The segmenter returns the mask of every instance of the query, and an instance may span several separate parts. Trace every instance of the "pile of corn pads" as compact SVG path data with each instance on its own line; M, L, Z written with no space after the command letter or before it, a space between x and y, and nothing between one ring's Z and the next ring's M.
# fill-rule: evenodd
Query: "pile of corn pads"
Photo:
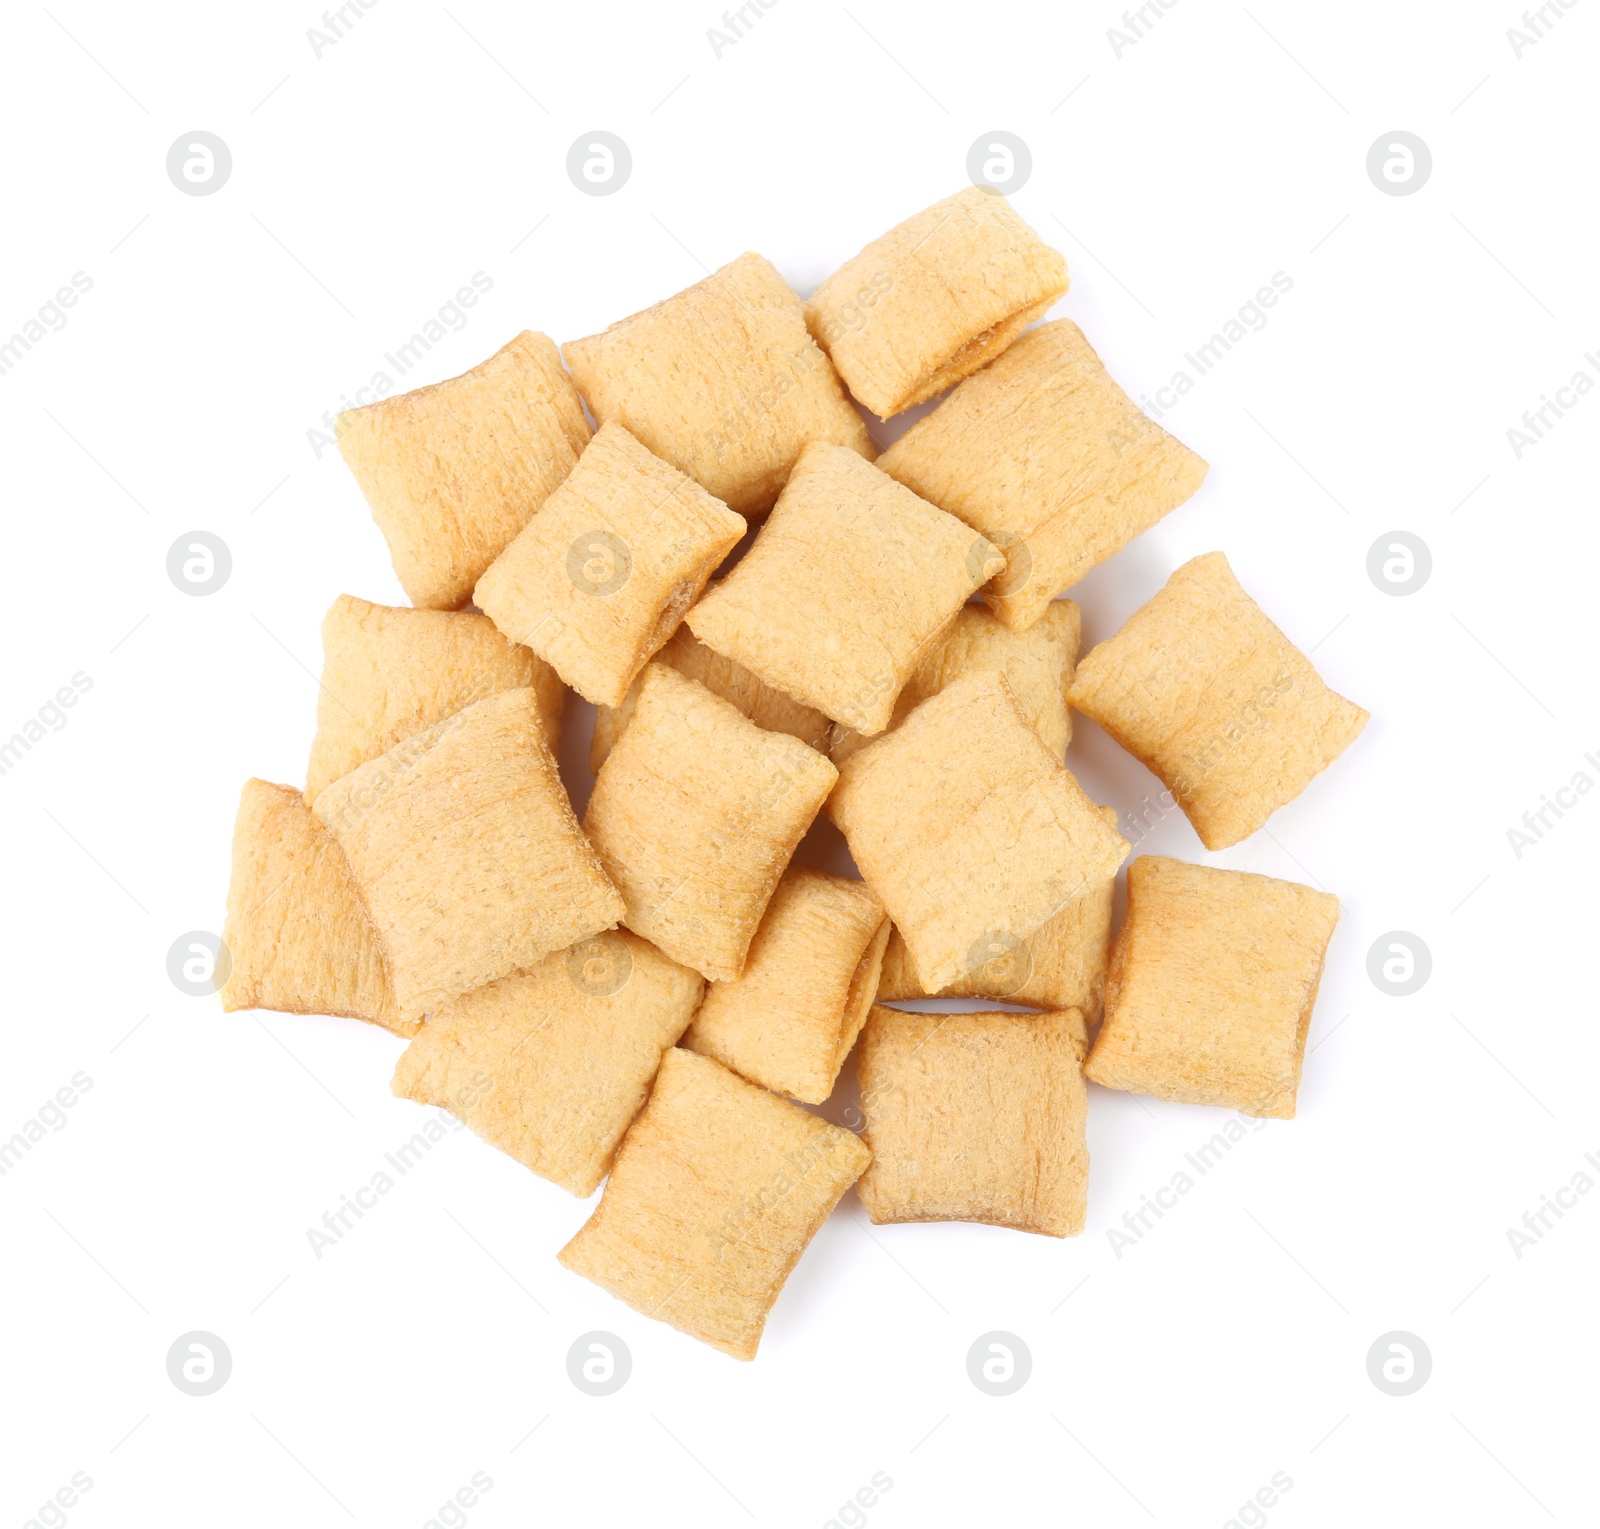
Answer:
M1079 611L1058 594L1196 492L1207 464L1134 407L1070 320L1035 324L1067 289L1066 265L998 195L973 187L918 214L868 245L803 303L766 259L748 253L688 290L565 348L527 331L466 375L346 413L339 438L413 606L395 609L340 595L328 613L318 719L305 788L246 784L234 836L223 1006L358 1016L407 1037L393 1091L453 1112L487 1140L578 1197L606 1190L559 1258L634 1307L745 1360L805 1245L852 1184L874 1222L970 1219L1061 1237L1084 1227L1087 1173L1085 1082L1265 1116L1292 1116L1309 1020L1339 905L1332 895L1280 880L1146 855L1129 866L1127 918L1112 946L1112 886L1130 846L1063 762L1075 707L1156 773L1210 850L1244 840L1347 747L1367 713L1330 691L1214 553L1191 560L1111 638L1079 660ZM567 686L596 705L594 790L580 823L558 773L555 750ZM860 881L790 862L819 811L843 831ZM861 1093L860 1135L818 1118L853 1051ZM948 393L878 458L856 406L884 418ZM887 1005L929 995L1005 1000L1005 1010L929 1015ZM755 522L747 555L712 580Z

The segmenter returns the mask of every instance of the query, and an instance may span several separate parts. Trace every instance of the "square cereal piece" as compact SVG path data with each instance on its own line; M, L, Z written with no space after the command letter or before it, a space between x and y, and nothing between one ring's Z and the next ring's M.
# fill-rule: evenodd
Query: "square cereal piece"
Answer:
M678 961L716 982L736 979L779 878L838 775L825 757L786 734L766 732L704 687L663 665L651 664L645 671L633 718L596 778L583 826L626 904L622 922Z
M792 864L780 881L749 950L741 978L711 984L682 1044L722 1063L752 1081L806 1103L820 1104L828 1098L843 1062L853 1046L875 995L890 927L886 911L863 882Z
M411 736L489 696L508 689L534 688L547 740L556 752L566 691L555 671L532 651L504 639L485 615L378 605L342 594L329 610L322 624L324 664L319 693L317 727L308 766L306 796L312 800L331 782Z
M450 1110L480 1136L539 1175L583 1198L593 1193L607 1172L623 1134L645 1101L664 1052L677 1043L704 991L704 981L628 931L608 931L547 957L526 974L507 977L465 994L435 1011L397 1064L391 1088L396 1095Z
M1012 630L981 606L966 604L941 638L929 649L900 692L890 724L891 729L920 704L966 673L1003 672L1019 706L1054 755L1064 758L1072 726L1066 695L1073 679L1080 643L1080 610L1071 600L1056 600L1042 619L1025 631ZM868 740L852 729L836 725L832 732L829 755L838 766Z
M791 1270L832 1209L871 1159L859 1138L734 1075L716 1062L679 1048L664 1056L650 1099L624 1138L600 1205L558 1256L562 1264L635 1308L741 1360L753 1360L767 1319Z
M590 434L579 400L552 340L526 330L483 363L458 377L342 413L337 422L339 451L357 480L388 543L396 575L414 605L452 610L466 602L477 580L571 469Z
M655 656L655 660L700 683L720 698L730 702L756 725L768 731L786 733L815 749L827 751L832 725L826 715L791 698L733 660L715 652L695 638L686 626L681 626ZM632 717L641 681L636 679L619 707L597 707L589 757L591 772L596 774Z
M416 1033L417 1019L403 1017L395 1007L379 943L340 850L296 789L251 778L243 788L234 831L232 865L223 942L231 958L231 968L219 994L225 1011L259 1008L295 1013L341 1015L375 1022L405 1037Z
M1084 1018L1076 1009L1034 1014L1008 1012L910 1013L874 1005L863 1034L858 1064L864 1139L874 1156L858 1187L862 1203L874 1223L967 1220L1063 1238L1083 1231L1088 1167L1086 1090L1081 1070L1086 1041Z
M1191 496L1205 478L1207 463L1143 414L1113 381L1075 323L1060 319L1027 333L990 367L972 377L884 453L883 471L998 543L1008 553L1008 569L983 592L983 598L1009 626L1027 627L1043 613L1051 600Z
M398 1006L410 1020L473 988L532 967L546 955L618 923L624 905L579 827L544 738L535 691L518 688L480 701L335 781L314 800L313 811L338 839L384 950Z
M897 414L950 387L996 358L1027 326L1042 317L1069 286L1065 259L1042 241L1000 194L974 185L922 211L872 242L819 286L805 308L808 323L855 397L882 418Z
M1136 612L1112 638L1096 646L1079 665L1068 699L1162 780L1209 850L1224 849L1251 835L1345 750L1366 725L1369 713L1328 689L1311 665L1241 588L1221 552L1196 557L1175 571L1162 591Z
M578 387L598 422L622 424L651 451L691 477L737 514L757 517L770 508L804 445L813 440L829 440L869 458L873 451L864 424L849 403L831 364L806 331L802 303L767 259L748 252L699 283L588 338L566 343L565 354Z
M1091 1025L1099 1020L1110 947L1115 875L1097 881L1024 940L1005 934L978 947L966 972L936 993L926 992L898 929L892 933L885 953L877 996L880 1002L930 997L998 1000L1045 1009L1077 1009ZM1116 809L1102 805L1098 810L1109 827L1116 829Z
M1084 1072L1103 1086L1179 1102L1226 1106L1246 1115L1265 1118L1293 1118L1306 1038L1325 958L1340 911L1337 897L1276 878L1145 855L1128 867L1128 911L1112 956L1107 979L1105 1020Z
M771 685L866 735L887 727L900 689L973 591L1003 565L1003 553L958 521L920 500L849 450L819 442L806 448L763 529L743 559L685 618L695 637L758 674Z
M713 572L744 534L746 522L682 473L645 449L621 425L603 424L570 474L477 583L473 600L509 640L526 645L548 662L580 694L597 705L618 706L643 666L675 630Z
M978 673L963 677L917 708L899 727L846 760L828 808L865 880L887 907L918 973L931 989L940 990L989 959L996 946L1026 939L1074 900L1114 875L1130 848L1024 718L1002 674Z

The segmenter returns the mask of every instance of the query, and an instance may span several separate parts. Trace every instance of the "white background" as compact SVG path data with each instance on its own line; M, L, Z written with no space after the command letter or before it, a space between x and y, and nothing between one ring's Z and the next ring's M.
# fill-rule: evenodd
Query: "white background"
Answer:
M494 1480L467 1522L822 1525L878 1471L894 1484L864 1515L874 1529L985 1522L1223 1525L1278 1471L1294 1484L1261 1518L1275 1525L1593 1522L1596 1193L1517 1258L1506 1232L1600 1152L1594 1085L1595 795L1516 858L1506 832L1600 752L1594 673L1594 395L1518 460L1505 433L1600 348L1593 290L1596 8L1580 3L1516 57L1517 4L1175 5L1117 56L1118 6L778 3L717 58L713 3L550 7L381 0L317 58L313 6L52 4L7 15L0 338L82 270L93 289L0 383L7 586L0 733L8 736L81 670L93 688L0 782L7 953L0 1137L18 1129L79 1070L93 1086L0 1183L0 1523L22 1524L78 1470L93 1478L72 1525L421 1525L479 1470ZM1251 841L1211 856L1176 815L1140 848L1317 883L1343 900L1294 1121L1260 1128L1119 1260L1107 1235L1228 1116L1092 1089L1089 1227L1068 1242L961 1224L869 1229L852 1194L804 1255L749 1366L650 1322L554 1263L587 1208L461 1131L318 1262L305 1234L417 1127L417 1108L387 1093L398 1040L354 1021L232 1014L174 991L164 964L177 935L221 927L233 811L246 776L301 783L314 723L321 615L338 592L403 604L381 540L344 465L306 434L478 270L493 289L407 383L459 373L527 326L570 340L674 292L751 247L804 292L886 227L964 184L968 145L996 128L1022 136L1035 166L1014 204L1070 261L1069 314L1137 399L1281 270L1293 291L1164 421L1213 464L1199 495L1075 589L1091 641L1108 636L1188 556L1224 548L1245 587L1373 722L1351 752ZM1081 720L1068 761L1097 798L1133 807L1154 780ZM580 196L563 169L569 143L602 128L631 145L633 178L613 197ZM1388 930L1412 931L1432 950L1432 979L1413 997L1385 997L1366 976L1367 949ZM215 196L180 196L163 170L169 144L196 128L224 138L235 168ZM614 1397L583 1396L566 1379L567 1347L591 1328L623 1337L635 1369ZM234 1373L213 1397L184 1396L166 1378L168 1345L194 1328L226 1340ZM1435 168L1417 195L1383 196L1364 172L1369 145L1395 128L1422 136ZM1385 1396L1366 1376L1369 1345L1398 1328L1426 1341L1434 1372L1412 1397ZM997 1328L1029 1345L1031 1381L998 1400L968 1382L968 1345ZM167 547L200 528L232 549L228 585L195 599L167 579ZM1432 549L1427 586L1397 599L1368 579L1367 548L1400 528Z

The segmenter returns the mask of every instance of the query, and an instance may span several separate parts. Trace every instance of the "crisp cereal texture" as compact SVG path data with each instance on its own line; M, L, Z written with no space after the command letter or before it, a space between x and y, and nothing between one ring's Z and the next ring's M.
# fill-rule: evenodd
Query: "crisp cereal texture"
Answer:
M311 812L300 790L251 778L243 788L234 831L232 865L223 942L231 956L231 970L219 993L224 1011L258 1008L298 1013L348 1016L375 1022L405 1037L415 1033L418 1021L402 1016L395 1007L379 944L340 849Z
M378 605L342 594L327 612L322 625L324 664L319 693L317 728L308 763L306 797L311 800L336 779L411 736L495 693L530 686L537 694L545 734L553 752L557 750L566 691L555 671L532 651L504 639L484 615Z
M967 380L931 414L913 426L880 459L883 471L1006 548L1009 566L983 593L983 598L1008 625L1024 628L1040 617L1056 596L1196 492L1207 471L1207 463L1144 415L1111 378L1075 323L1060 319L1025 334L993 364Z
M338 445L388 543L396 575L415 606L454 610L467 600L477 580L570 471L591 434L579 400L553 342L545 335L525 331L480 365L458 377L342 413L337 420Z
M623 922L678 961L716 982L740 976L746 953L779 878L838 775L826 757L786 734L766 732L700 684L663 665L646 668L633 719L596 777L583 826L626 904Z
M746 522L677 469L650 453L621 426L608 422L596 433L571 473L477 583L473 600L509 640L526 645L548 662L568 685L596 705L619 706L641 669L678 626L711 575L744 534Z
M746 1081L712 1060L679 1048L666 1052L649 1101L623 1139L600 1205L558 1256L563 1264L638 1310L741 1360L753 1360L771 1309L805 1247L871 1158L857 1137Z
M898 930L892 932L884 957L877 997L880 1002L930 997L998 1000L1045 1009L1077 1009L1092 1026L1102 1012L1104 983L1110 949L1115 875L1097 881L1023 941L1008 935L992 940L986 950L982 948L966 973L936 993L926 992ZM1115 829L1118 815L1113 807L1101 806L1098 811L1109 827Z
M841 1066L853 1046L875 995L889 930L887 912L863 882L792 864L779 882L748 953L741 978L711 984L682 1044L718 1061L752 1081L806 1103L820 1104L829 1097Z
M312 810L338 839L382 944L398 1005L408 1020L426 1014L461 993L533 966L546 955L618 923L624 906L575 819L543 732L535 691L521 688L490 697L402 743L335 782L316 798Z
M889 724L899 691L971 593L1003 565L1003 553L960 522L918 499L854 453L825 442L806 447L763 530L741 562L685 618L695 637L760 675L766 682L863 734L877 734Z
M871 243L819 286L806 306L807 322L855 397L882 418L901 412L952 386L998 357L1027 326L1042 317L1068 287L1067 265L997 193L974 185L922 211Z
M1070 903L1114 875L1130 848L1024 718L1002 673L965 675L916 709L899 727L846 760L828 807L866 881L887 907L919 975L936 991L991 960L997 944L1025 940Z
M967 604L918 665L899 694L889 726L895 726L918 705L964 674L982 671L1003 671L1019 706L1054 755L1064 757L1072 733L1067 693L1073 678L1080 645L1080 611L1071 600L1054 601L1043 618L1025 631L1012 630L981 606ZM838 766L868 741L850 728L833 727L829 755Z
M874 1006L863 1033L857 1066L865 1140L874 1157L859 1183L861 1201L873 1223L956 1220L978 1222L1061 1238L1084 1229L1089 1158L1086 1137L1087 1094L1081 1069L1086 1043L1085 1018L1075 1009L1034 1014L991 1012L923 1015Z
M1112 956L1106 987L1106 1017L1085 1070L1091 1081L1113 1088L1179 1102L1225 1106L1255 1118L1293 1118L1305 1044L1325 957L1340 912L1337 897L1308 887L1252 873L1224 870L1147 854L1128 867L1128 911Z
M742 665L702 644L686 627L681 625L653 659L702 685L731 704L762 729L790 734L811 748L827 751L832 725L824 714L799 702L771 686ZM618 738L631 720L641 683L637 678L618 707L598 707L596 713L589 757L591 772L597 774Z
M391 1084L394 1095L447 1109L484 1139L541 1176L582 1198L591 1195L609 1170L619 1140L644 1103L664 1052L676 1044L702 995L704 981L631 933L609 930L546 958L526 974L507 977L465 994L434 1012L399 1061Z
M814 440L831 441L869 458L873 451L864 424L849 403L831 363L807 333L801 302L768 260L748 252L703 281L594 335L565 345L565 355L577 385L598 421L623 425L652 452L690 476L737 514L759 517L771 507L805 444Z
M1328 689L1309 662L1240 587L1222 553L1216 551L1189 561L1111 639L1096 646L1079 665L1068 699L1162 779L1209 850L1225 849L1251 835L1341 754L1365 727L1369 713Z

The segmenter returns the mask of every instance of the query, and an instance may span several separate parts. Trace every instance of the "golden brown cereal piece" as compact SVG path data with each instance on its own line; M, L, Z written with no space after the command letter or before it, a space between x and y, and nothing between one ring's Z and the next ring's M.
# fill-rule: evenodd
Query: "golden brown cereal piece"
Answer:
M434 1012L397 1065L391 1088L396 1095L450 1110L479 1135L536 1173L581 1197L591 1195L606 1174L625 1130L644 1104L663 1054L681 1035L705 989L702 978L664 957L647 942L625 931L607 931L547 957L526 974L507 977L465 994Z
M897 725L911 710L963 674L982 671L1003 671L1019 706L1055 756L1064 756L1072 732L1067 696L1075 669L1080 643L1080 611L1071 600L1053 601L1043 619L1025 631L1015 631L979 605L965 605L942 637L926 654L899 694L889 727ZM829 755L838 766L868 740L849 728L834 726Z
M1147 854L1129 865L1127 915L1113 952L1106 987L1106 1018L1084 1072L1104 1086L1175 1101L1231 1107L1246 1116L1293 1118L1306 1039L1328 945L1340 913L1337 897L1308 887L1256 874L1213 868Z
M1081 1070L1086 1042L1084 1017L1075 1009L1034 1014L1003 1012L920 1014L874 1006L863 1034L858 1066L864 1138L874 1157L858 1185L863 1205L874 1223L957 1220L979 1222L1058 1237L1083 1231L1088 1169L1086 1090Z
M1008 625L1025 628L1043 613L1051 599L1193 495L1206 475L1207 463L1141 413L1109 375L1075 323L1060 319L1025 334L993 364L970 379L883 454L882 470L1004 547L1009 559L1006 572L983 592L983 598Z
M337 443L388 543L397 578L415 605L449 610L464 604L477 580L571 469L591 433L554 343L544 335L525 331L480 365L458 377L340 414Z
M974 590L1003 565L1003 555L983 538L894 483L853 452L823 442L806 447L766 524L743 560L684 618L696 637L790 695L867 735L888 726L901 687Z
M373 1021L405 1037L415 1033L418 1023L395 1009L380 946L338 846L312 814L300 791L252 778L243 787L234 833L232 869L223 942L231 958L231 971L219 992L224 1011L258 1008L297 1013L339 1015Z
M926 993L899 931L892 932L885 954L877 997L880 1002L930 997L1001 1000L1046 1009L1078 1009L1090 1025L1099 1020L1110 943L1115 877L1100 879L1023 941L1006 934L977 949L967 972L937 993ZM1097 809L1108 826L1116 828L1118 814L1112 806Z
M1164 589L1133 615L1111 639L1096 646L1079 666L1068 698L1164 782L1209 850L1227 848L1252 834L1344 751L1366 725L1369 713L1328 689L1312 666L1241 588L1221 552L1195 558L1174 572Z
M716 695L730 702L753 722L767 731L788 733L810 747L826 751L832 725L824 714L791 698L733 660L715 652L695 638L686 626L681 626L655 656L657 661L700 683ZM591 772L596 774L632 717L641 681L636 679L618 708L597 707L589 757Z
M312 799L331 782L411 736L493 694L509 689L531 687L536 691L545 732L553 752L558 748L565 689L555 671L532 651L505 640L482 614L383 606L341 594L329 610L322 624L324 663L318 703L318 724L308 767L306 797Z
M645 671L633 718L596 779L583 826L627 906L622 921L678 961L716 982L736 978L778 880L838 775L824 756L785 734L766 732L707 689L664 665L652 664Z
M746 522L672 466L651 454L619 425L607 423L597 432L571 473L477 583L473 599L507 638L535 650L580 694L598 705L619 706L642 667L678 626L710 576L743 535Z
M930 988L939 991L989 959L996 945L1027 938L1070 903L1113 876L1128 852L1128 846L1026 721L1001 673L975 673L959 679L916 709L899 727L846 760L828 808L866 882L884 903L905 941L915 969Z
M858 1138L689 1051L673 1048L664 1057L650 1099L623 1139L600 1205L558 1256L563 1264L638 1310L744 1361L754 1358L769 1312L808 1242L871 1158Z
M565 354L575 380L597 421L622 424L651 451L691 477L738 514L759 517L773 504L803 446L814 440L829 440L870 458L873 449L863 423L849 403L830 362L807 333L801 303L767 259L748 252L703 281L588 338L566 343Z
M408 739L336 781L316 798L312 811L338 838L382 945L399 1009L410 1020L465 992L534 965L548 954L617 923L624 906L574 817L542 730L535 691L520 688L495 695Z
M991 362L1030 324L1041 318L1068 287L1067 265L997 193L973 186L922 211L867 246L819 286L806 306L807 322L855 397L885 419L926 400Z
M752 1081L806 1103L820 1104L829 1097L841 1066L853 1046L873 999L889 931L887 912L863 882L792 864L779 882L750 948L741 978L711 984L682 1044L726 1065Z

